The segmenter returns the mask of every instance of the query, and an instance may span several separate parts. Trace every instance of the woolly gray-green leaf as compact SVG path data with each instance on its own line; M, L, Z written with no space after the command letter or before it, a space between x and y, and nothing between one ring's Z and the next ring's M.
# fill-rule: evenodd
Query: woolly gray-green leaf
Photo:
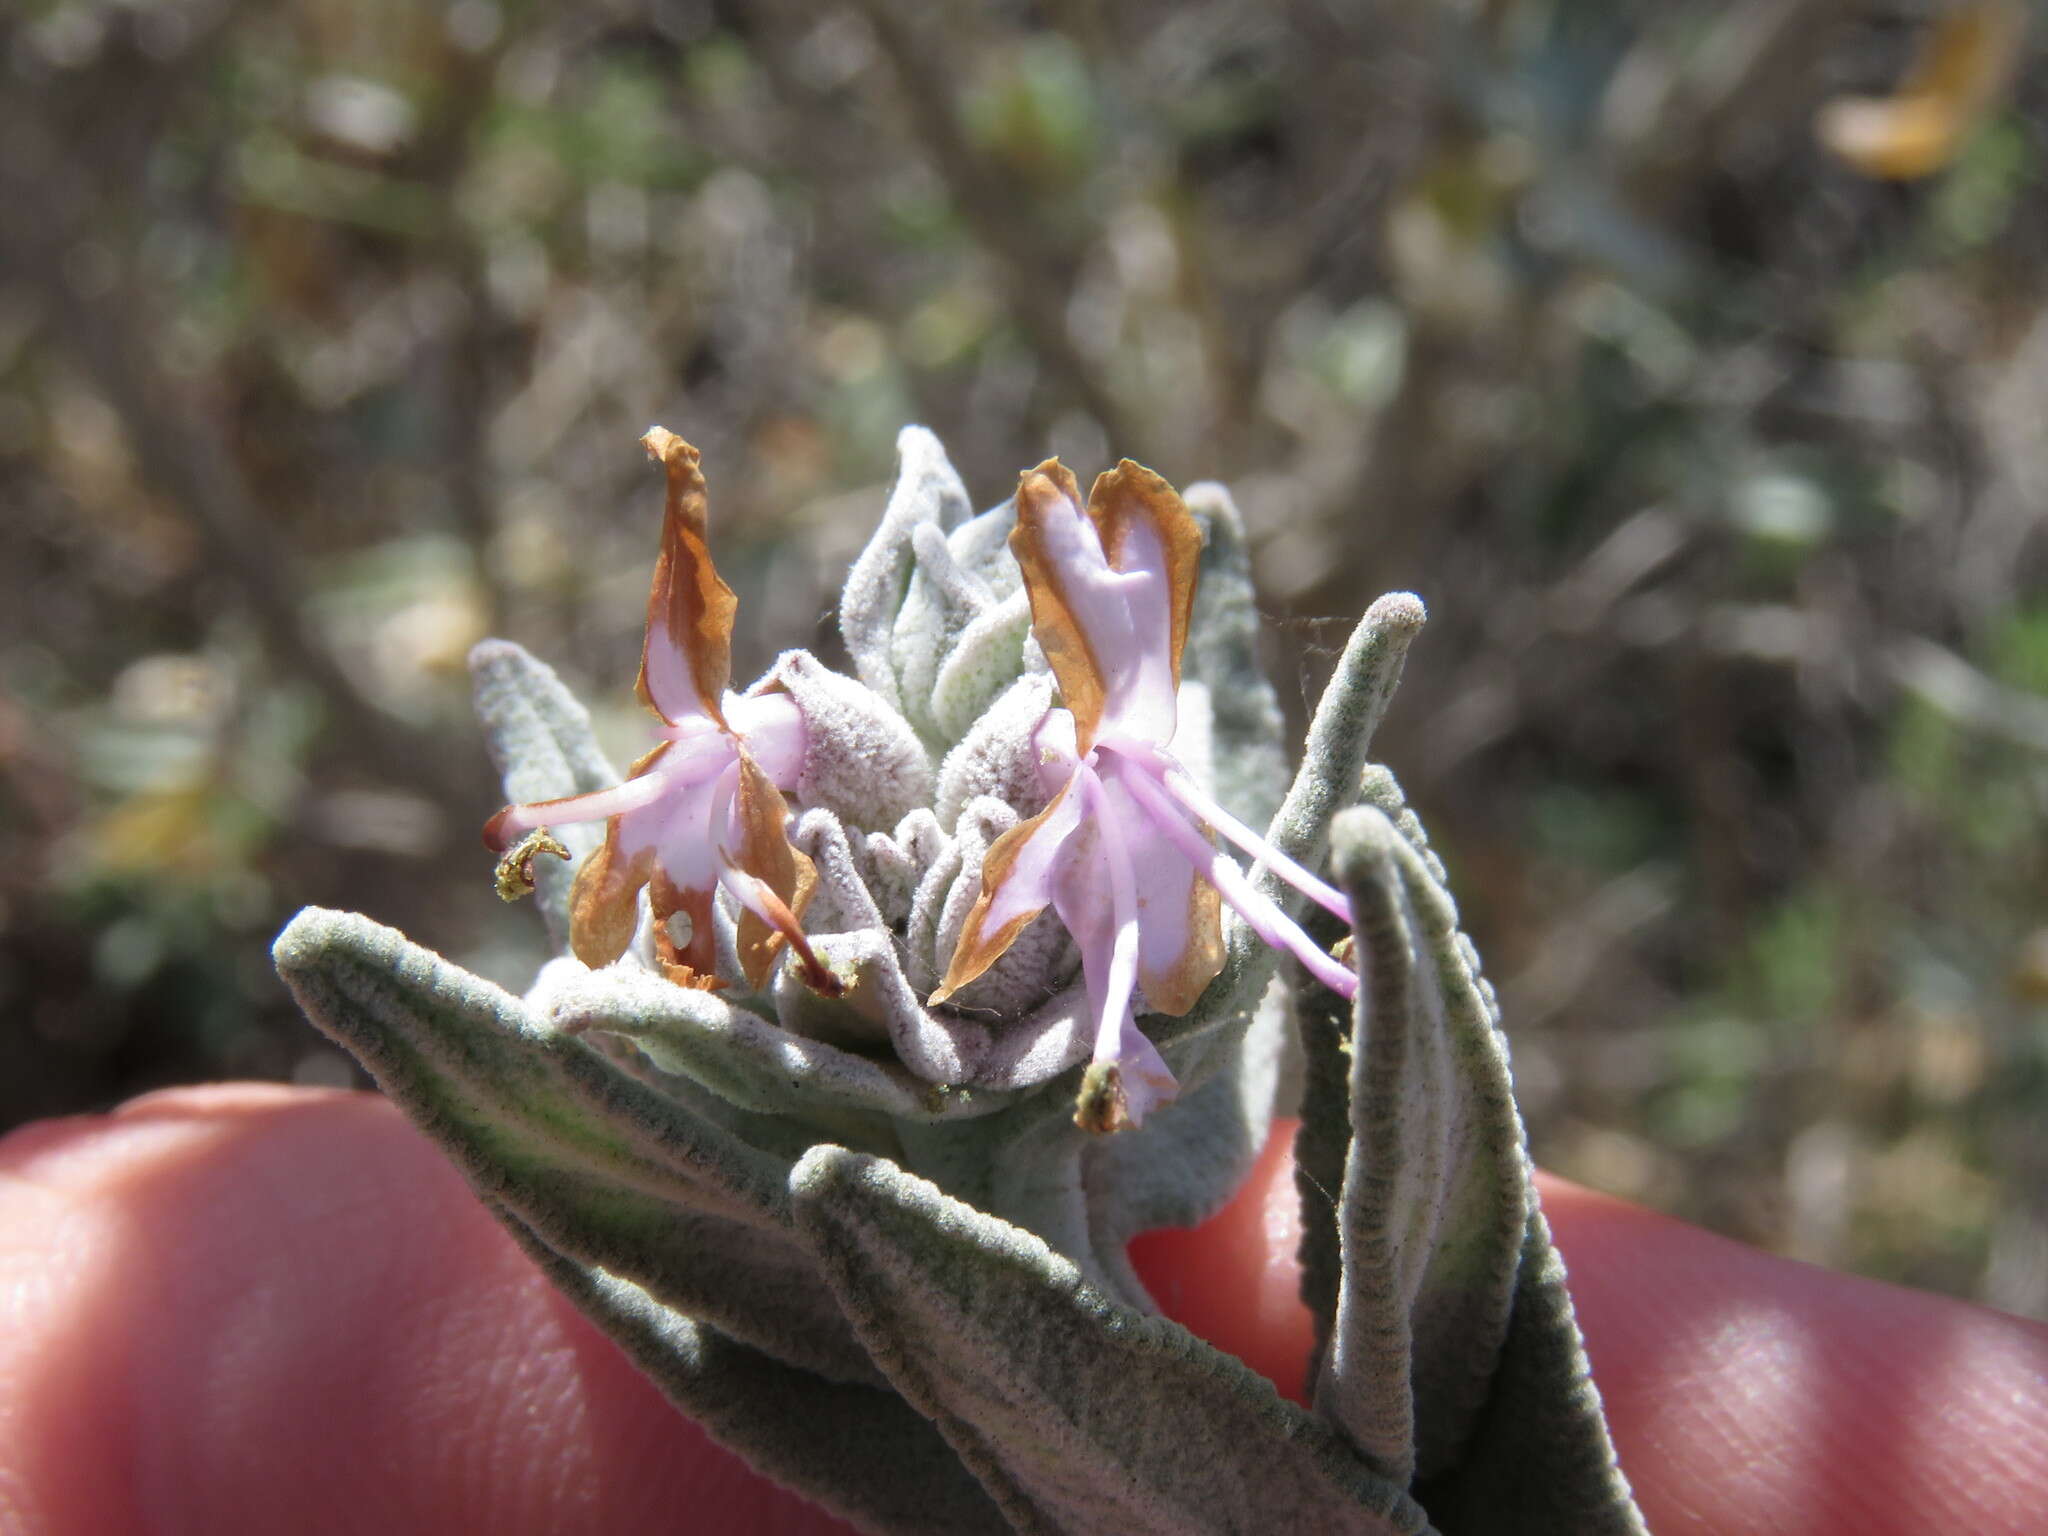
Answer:
M940 442L926 427L906 426L898 435L899 469L877 530L848 573L840 604L840 627L860 680L900 711L906 705L891 652L897 616L905 598L914 565L912 537L917 525L928 523L943 530L958 525L973 513L970 501Z
M1642 1536L1644 1527L1612 1448L1556 1254L1532 1184L1495 1003L1421 829L1388 775L1364 786L1376 803L1339 816L1332 835L1337 873L1353 904L1363 983L1353 1040L1349 1119L1353 1136L1339 1219L1342 1287L1316 1402L1362 1441L1397 1441L1411 1424L1417 1495L1446 1536ZM1404 1337L1409 1391L1400 1391Z
M1376 599L1355 628L1311 720L1300 769L1269 830L1267 839L1279 850L1311 868L1318 867L1327 848L1330 822L1336 812L1354 802L1373 737L1397 686L1408 647L1426 620L1422 602L1410 593L1391 593ZM1263 881L1268 892L1293 903L1295 895L1268 872Z
M934 1427L892 1391L855 1383L830 1381L774 1359L658 1302L638 1285L560 1255L522 1225L516 1216L501 1210L501 1216L559 1289L614 1340L675 1405L765 1475L881 1536L1000 1536L1011 1527Z
M1023 671L1029 622L1028 603L1022 600L1020 572L1004 541L1014 521L1014 507L1007 503L944 534L928 523L910 531L915 563L894 628L891 656L906 718L938 751L949 747L976 717L976 702L996 698Z
M1004 801L1023 818L1043 808L1047 796L1039 775L1033 736L1052 704L1054 688L1049 674L1020 677L979 717L972 729L951 748L940 765L933 809L942 828L952 833L963 810L972 801L985 795Z
M828 669L805 651L790 651L780 657L770 676L794 698L805 724L805 747L795 787L800 804L830 809L844 824L866 830L893 829L904 815L932 801L933 771L929 757L907 722L873 689Z
M1369 1460L1400 1481L1437 1472L1458 1454L1487 1391L1506 1331L1529 1195L1525 1156L1502 1044L1466 961L1451 902L1392 823L1376 808L1361 807L1337 817L1332 836L1337 876L1350 896L1362 980L1353 1034L1349 1120L1352 1136L1339 1213L1342 1283L1315 1393L1316 1408L1342 1426Z
M1082 1130L1073 1122L1080 1067L1048 1093L1020 1095L999 1114L971 1123L897 1125L904 1165L988 1214L1033 1232L1081 1268L1084 1278L1140 1311L1152 1306L1125 1259L1124 1247L1135 1234L1161 1225L1193 1225L1220 1208L1241 1181L1269 1132L1285 1030L1285 996L1277 984L1247 1017L1218 1017L1207 1028L1165 1048L1184 1092L1136 1129L1105 1136ZM1148 1014L1148 1027L1177 1022Z
M559 1252L639 1283L663 1300L791 1363L841 1380L872 1379L872 1371L801 1254L785 1236L787 1161L747 1144L609 1064L575 1037L548 1027L519 1001L360 916L306 909L281 933L274 950L278 970L311 1021L362 1060L383 1089L463 1170L480 1193L508 1208Z
M961 741L997 697L1017 679L1022 668L1023 642L1030 629L1030 611L1027 596L1020 588L971 620L960 632L934 678L929 711L940 738L949 741Z
M475 703L494 765L500 773L508 802L524 804L590 792L616 785L621 779L598 745L587 712L551 669L514 642L490 638L473 647L469 656ZM568 947L568 902L574 867L601 841L602 825L581 823L555 829L573 857L567 862L546 856L534 860L535 899L557 953ZM479 879L488 873L479 861Z
M1392 772L1382 764L1368 764L1360 776L1359 795L1360 803L1380 809L1416 850L1433 879L1447 887L1449 883L1445 867L1432 848L1426 831L1417 815L1409 805Z
M798 1163L790 1184L797 1228L808 1238L864 1343L910 1404L932 1419L1019 1531L1191 1536L1214 1532L1414 1533L1427 1529L1422 1512L1401 1489L1374 1475L1327 1426L1280 1399L1269 1384L1172 1323L1116 1306L1034 1236L964 1205L885 1160L820 1146Z
M898 1066L793 1033L711 992L677 986L649 972L622 966L606 968L552 989L548 1012L554 1024L569 1032L599 1031L629 1039L664 1071L686 1077L739 1106L755 1112L800 1117L826 1130L853 1113L878 1121L970 1118L999 1110L1007 1100L1002 1094L944 1095ZM831 964L830 939L819 939L820 951Z
M927 1009L908 980L896 946L888 934L866 932L825 937L816 944L830 966L849 981L849 997L879 1012L898 1058L924 1081L949 1090L1004 1093L1034 1087L1088 1056L1091 1022L1084 987L1078 983L1059 990L1027 1012L990 1021L950 1009ZM777 1002L787 1022L799 1015L785 1004L803 989L807 1005L812 995L785 972L777 980Z
M1552 1244L1546 1220L1532 1202L1528 1215L1510 1326L1488 1400L1465 1452L1454 1467L1417 1490L1444 1536L1647 1536L1647 1528L1617 1461L1568 1294L1563 1263Z
M973 1125L902 1126L900 1162L907 1170L945 1189L951 1196L1000 1221L1031 1232L1075 1266L1083 1278L1140 1311L1152 1308L1121 1255L1100 1253L1096 1246L1081 1163L1090 1137L1075 1126L1065 1095L1049 1094L1021 1103L998 1119Z
M1342 1258L1337 1213L1351 1141L1349 1114L1353 1003L1327 988L1304 986L1294 1001L1303 1064L1300 1123L1294 1146L1294 1181L1302 1215L1297 1255L1301 1269L1300 1296L1314 1318L1315 1344L1312 1369L1316 1369L1327 1350L1342 1280Z

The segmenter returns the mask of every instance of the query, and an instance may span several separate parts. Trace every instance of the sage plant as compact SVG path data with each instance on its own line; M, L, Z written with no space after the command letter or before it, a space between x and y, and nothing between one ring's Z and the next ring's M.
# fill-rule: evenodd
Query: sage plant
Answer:
M729 688L733 595L716 574L698 453L659 427L643 439L668 487L638 687L657 739L623 779L597 749L586 713L545 665L503 640L473 653L478 708L510 802L486 827L502 895L534 895L557 952L521 999L360 916L308 909L276 941L278 968L313 1022L357 1055L563 1290L685 1410L766 1474L878 1533L1639 1532L1533 1188L1496 1005L1419 822L1368 750L1424 611L1407 593L1379 599L1357 628L1317 711L1291 789L1276 704L1255 660L1256 625L1243 525L1220 486L1173 487L1126 460L1088 494L1056 460L1024 475L1014 497L979 515L935 437L908 427L881 525L847 577L839 619L856 678L792 650L744 693ZM1309 1409L1160 1315L1124 1256L1137 1232L1204 1220L1230 1195L1266 1137L1287 1056L1302 1063L1303 1291L1317 1323Z

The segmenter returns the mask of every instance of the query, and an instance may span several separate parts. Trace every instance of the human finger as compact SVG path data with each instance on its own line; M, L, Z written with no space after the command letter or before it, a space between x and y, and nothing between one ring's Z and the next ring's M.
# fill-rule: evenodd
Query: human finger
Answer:
M671 1407L540 1275L433 1148L376 1097L245 1085L154 1094L105 1117L45 1123L0 1142L0 1507L9 1529L45 1536L133 1531L692 1531L788 1536L852 1530L757 1476Z

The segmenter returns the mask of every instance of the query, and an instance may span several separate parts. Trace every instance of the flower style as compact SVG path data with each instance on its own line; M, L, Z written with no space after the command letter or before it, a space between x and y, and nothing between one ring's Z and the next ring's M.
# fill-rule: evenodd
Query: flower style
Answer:
M578 959L595 969L620 957L636 929L638 891L649 890L657 958L671 980L701 989L717 987L714 894L722 885L740 905L737 952L749 984L758 987L784 941L801 956L810 986L835 996L839 985L811 950L798 921L817 880L811 860L789 843L783 789L795 783L803 762L806 727L796 703L783 691L728 692L735 596L715 571L707 546L707 494L695 447L657 426L641 442L667 475L663 534L649 601L637 696L661 720L661 743L635 763L626 781L610 790L500 809L483 830L486 845L501 855L500 892L512 897L532 888L530 864L536 853L567 854L547 833L548 826L607 818L606 839L578 870L571 899L571 944Z
M992 844L983 866L983 885L933 1002L941 1001L985 971L1048 904L1078 943L1097 1034L1076 1123L1102 1132L1133 1126L1179 1090L1173 1073L1134 1021L1133 997L1140 988L1150 1011L1185 1014L1223 965L1220 903L1226 901L1264 941L1294 954L1317 978L1349 998L1357 989L1356 974L1323 951L1213 843L1217 832L1348 923L1345 896L1269 845L1205 794L1171 752L1181 665L1198 572L1202 532L1170 484L1128 459L1096 479L1084 512L1076 480L1057 460L1049 460L1021 480L1011 546L1025 575L1036 638L1054 672L1064 707L1050 710L1033 737L1050 803Z

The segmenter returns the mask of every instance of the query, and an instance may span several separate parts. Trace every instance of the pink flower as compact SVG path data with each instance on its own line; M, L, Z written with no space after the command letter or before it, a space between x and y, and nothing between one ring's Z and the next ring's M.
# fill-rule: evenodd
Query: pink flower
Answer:
M1218 832L1348 923L1344 896L1272 847L1206 796L1171 752L1182 655L1193 601L1202 535L1178 494L1162 478L1126 459L1096 480L1084 512L1074 476L1053 459L1021 479L1011 543L1028 587L1035 635L1053 669L1065 708L1050 710L1034 736L1051 801L1039 814L1009 830L988 850L980 897L968 917L935 1003L984 972L1048 904L1080 947L1085 981L1097 1021L1092 1069L1101 1091L1084 1094L1079 1123L1100 1131L1136 1124L1179 1091L1174 1075L1134 1021L1133 996L1140 987L1150 1011L1185 1014L1223 965L1220 904L1227 901L1262 939L1295 955L1317 977L1346 996L1355 995L1357 976L1321 949L1213 845Z
M592 968L617 960L633 937L640 889L649 890L657 956L672 981L705 989L717 986L713 902L721 885L740 903L737 949L748 983L759 988L784 942L800 954L811 986L835 996L840 986L813 954L798 921L817 880L812 861L789 843L783 789L794 785L803 761L806 728L795 702L780 690L737 695L727 689L735 596L716 573L707 548L707 497L696 448L656 426L641 441L667 473L663 535L650 593L638 695L661 722L661 743L635 763L628 780L610 790L501 809L484 829L485 844L501 855L500 890L530 889L529 864L536 851L564 852L544 835L548 826L606 818L606 839L577 872L571 900L571 947Z

